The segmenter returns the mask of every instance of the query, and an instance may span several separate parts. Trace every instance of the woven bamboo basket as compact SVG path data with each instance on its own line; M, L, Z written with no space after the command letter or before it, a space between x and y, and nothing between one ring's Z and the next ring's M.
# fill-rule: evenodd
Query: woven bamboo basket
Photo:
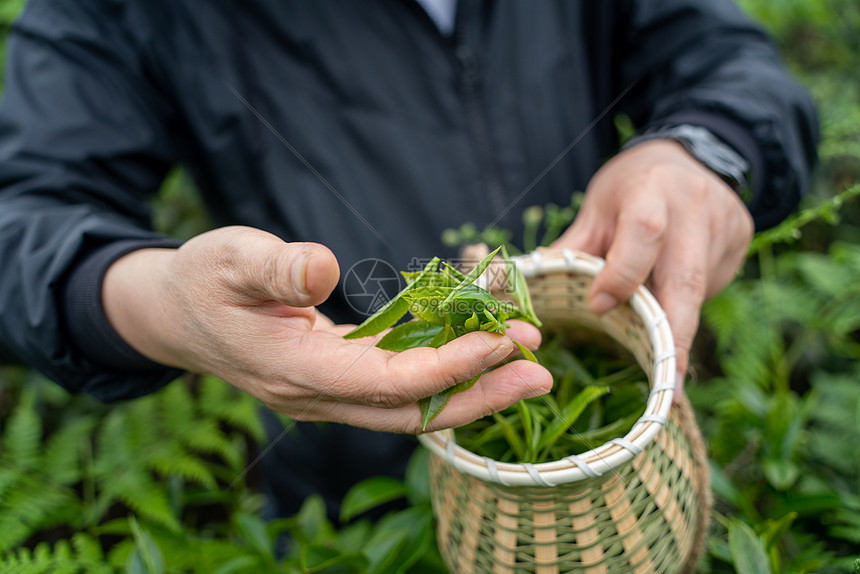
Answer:
M538 574L580 573L584 574L659 573L693 573L704 542L711 506L709 477L704 445L688 402L684 398L672 406L675 383L675 351L666 316L650 293L641 287L628 303L599 318L589 311L586 299L591 280L604 264L599 258L569 251L541 251L516 259L517 268L527 278L535 309L548 331L597 333L607 335L630 351L648 376L651 388L645 412L628 433L582 454L543 464L505 464L473 454L456 444L451 430L421 435L420 440L433 454L430 465L433 505L440 549L451 573Z

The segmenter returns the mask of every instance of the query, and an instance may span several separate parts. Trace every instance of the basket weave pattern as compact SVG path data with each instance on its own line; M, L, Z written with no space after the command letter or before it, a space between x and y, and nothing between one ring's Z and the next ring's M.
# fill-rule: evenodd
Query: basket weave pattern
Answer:
M629 433L581 455L536 465L500 463L474 455L454 444L452 431L443 431L419 437L436 456L431 456L431 489L440 549L451 573L552 574L680 573L692 571L703 544L711 505L705 448L688 402L684 399L670 409L674 384L674 347L662 310L643 288L629 303L599 318L590 312L586 300L592 277L603 262L580 253L537 253L517 261L528 281L535 309L547 330L617 342L630 351L649 376L652 389L646 412Z
M477 479L459 472L439 457L430 457L433 504L437 514L439 546L453 573L490 572L501 574L581 572L585 574L613 574L619 572L653 573L676 572L689 560L697 543L695 534L702 526L704 512L696 483L700 478L691 444L679 425L676 411L653 445L615 473L554 487L509 487Z

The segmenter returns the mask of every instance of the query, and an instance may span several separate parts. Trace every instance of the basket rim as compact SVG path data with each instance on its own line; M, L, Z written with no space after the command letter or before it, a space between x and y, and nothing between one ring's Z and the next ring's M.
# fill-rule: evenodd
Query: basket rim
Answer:
M473 477L505 486L527 486L550 487L598 477L625 464L651 444L668 419L676 385L676 360L674 343L666 315L654 297L644 286L640 286L627 303L643 321L650 340L654 358L651 366L650 391L644 413L625 436L613 439L587 452L547 463L504 463L474 454L456 443L453 430L449 429L419 435L418 439L426 448L458 470ZM561 250L541 249L532 253L511 258L526 279L556 273L569 273L594 276L604 267L604 259L592 255L567 249Z

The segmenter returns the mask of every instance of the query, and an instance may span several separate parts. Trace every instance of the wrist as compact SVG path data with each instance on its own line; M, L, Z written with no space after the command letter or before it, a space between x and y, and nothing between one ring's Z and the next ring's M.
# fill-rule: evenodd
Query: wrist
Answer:
M190 367L182 362L182 353L177 351L177 345L182 339L177 311L170 308L173 300L167 287L167 277L170 266L176 253L176 249L144 248L129 253L118 259L107 269L101 287L101 299L106 319L115 332L133 349L148 359L164 365L185 369Z
M676 142L695 160L720 178L746 202L750 199L750 165L738 152L715 136L711 131L704 127L686 124L671 126L662 126L649 129L633 138L623 147L624 151L646 142L657 140L666 140Z

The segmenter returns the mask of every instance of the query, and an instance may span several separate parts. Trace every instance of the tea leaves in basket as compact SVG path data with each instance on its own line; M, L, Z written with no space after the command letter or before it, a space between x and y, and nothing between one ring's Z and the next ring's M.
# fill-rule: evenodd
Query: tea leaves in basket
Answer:
M476 454L502 462L529 463L548 462L588 451L613 438L624 436L644 412L648 393L648 385L643 371L630 361L609 357L604 349L593 345L567 347L562 337L554 337L535 353L539 362L550 370L555 381L552 394L524 400L501 412L469 424L456 431L457 443Z

